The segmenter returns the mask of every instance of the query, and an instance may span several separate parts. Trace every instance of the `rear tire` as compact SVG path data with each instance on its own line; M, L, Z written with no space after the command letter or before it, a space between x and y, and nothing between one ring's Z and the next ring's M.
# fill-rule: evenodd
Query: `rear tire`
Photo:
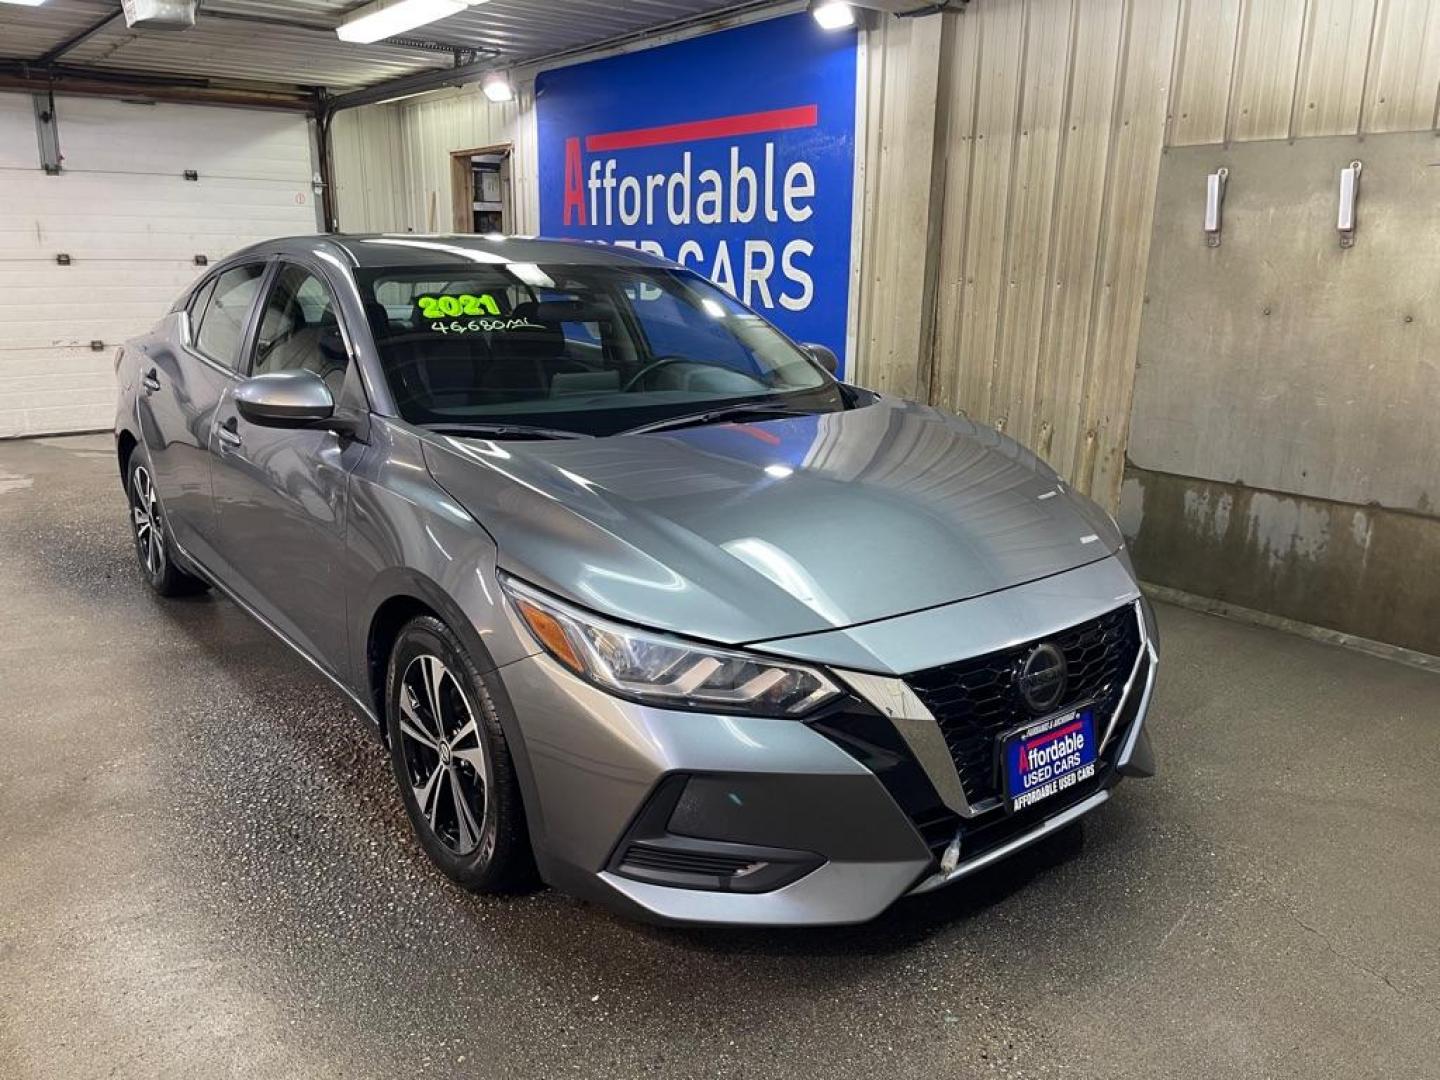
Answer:
M420 616L405 624L397 637L386 673L386 718L393 769L405 808L423 850L442 872L468 890L485 893L518 892L534 886L536 875L527 835L521 793L508 746L495 706L475 665L452 630L434 616Z
M143 451L137 448L127 462L126 490L128 499L130 524L140 570L151 589L158 595L168 598L190 595L204 591L208 586L206 582L180 568L176 563L173 545L148 460Z

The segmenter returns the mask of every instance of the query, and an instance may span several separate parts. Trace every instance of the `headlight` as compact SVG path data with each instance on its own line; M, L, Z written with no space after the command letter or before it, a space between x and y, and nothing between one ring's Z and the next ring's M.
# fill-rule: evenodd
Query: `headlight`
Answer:
M512 578L502 576L502 584L520 618L547 653L582 678L619 696L663 707L770 716L799 716L840 695L841 691L828 677L813 668L770 661L750 654L699 645L613 623L560 602Z

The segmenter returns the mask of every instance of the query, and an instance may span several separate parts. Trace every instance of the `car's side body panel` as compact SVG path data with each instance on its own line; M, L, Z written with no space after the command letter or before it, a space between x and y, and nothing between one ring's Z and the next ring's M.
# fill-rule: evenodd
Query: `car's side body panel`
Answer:
M212 468L216 530L216 569L246 601L337 676L350 677L345 596L349 581L344 565L348 477L367 449L363 444L327 431L298 431L269 429L240 421L234 444L216 439ZM218 410L222 419L235 416L233 402L227 393Z
M427 602L443 597L450 610L466 624L456 631L471 638L478 668L489 671L535 651L535 645L520 636L505 613L503 599L495 585L497 556L494 541L474 518L433 481L425 467L420 438L400 423L379 419L372 425L370 450L350 476L346 571L352 584L351 670L364 673L366 662L366 638L375 612L391 597L410 595Z
M145 444L174 535L185 547L201 552L207 551L214 538L214 520L210 481L210 440L219 404L235 380L234 372L207 359L189 347L185 312L170 313L156 332L127 349L127 358L134 372L134 419L136 436Z
M483 677L508 741L525 802L528 828L537 856L549 848L543 802L534 776L528 739L498 669L539 651L511 620L497 585L497 553L493 540L465 509L434 483L425 467L420 438L403 424L377 417L371 422L368 451L350 475L344 572L348 585L348 680L355 696L370 704L370 716L383 730L386 656L376 648L375 633L387 605L399 605L402 611L417 603L437 614L459 636Z
M350 681L345 554L348 477L366 452L365 442L325 429L308 430L275 428L251 423L238 413L233 393L225 393L217 406L210 447L211 479L215 523L214 568L246 602L337 677ZM324 279L334 299L338 289L325 275L330 267L322 261L289 253L276 257L257 296L257 309L239 361L239 376L249 375L263 312L283 267L294 264ZM348 362L336 402L337 411L353 416L368 416L368 406L352 336L342 318L339 323Z

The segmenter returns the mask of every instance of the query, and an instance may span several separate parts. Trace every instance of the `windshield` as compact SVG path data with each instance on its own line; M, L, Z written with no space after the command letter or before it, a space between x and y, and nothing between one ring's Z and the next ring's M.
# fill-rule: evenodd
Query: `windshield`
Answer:
M388 382L403 418L418 425L460 428L470 424L502 436L545 435L608 435L715 411L740 416L748 402L762 410L831 412L847 405L839 384L788 339L725 292L688 270L604 265L470 264L446 268L390 268L359 271L357 279Z

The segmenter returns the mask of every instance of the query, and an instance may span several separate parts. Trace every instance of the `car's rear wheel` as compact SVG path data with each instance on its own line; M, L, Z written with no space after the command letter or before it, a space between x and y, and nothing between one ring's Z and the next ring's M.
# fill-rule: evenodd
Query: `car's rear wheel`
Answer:
M128 462L127 489L131 529L140 569L151 589L161 596L168 597L187 595L202 591L207 587L205 582L181 569L176 563L163 511L148 462L140 451L135 451Z
M477 892L509 892L528 887L535 880L520 793L507 743L491 698L476 667L452 631L439 619L423 615L407 623L398 635L387 670L387 723L393 767L408 816L426 853L441 870L462 886Z

